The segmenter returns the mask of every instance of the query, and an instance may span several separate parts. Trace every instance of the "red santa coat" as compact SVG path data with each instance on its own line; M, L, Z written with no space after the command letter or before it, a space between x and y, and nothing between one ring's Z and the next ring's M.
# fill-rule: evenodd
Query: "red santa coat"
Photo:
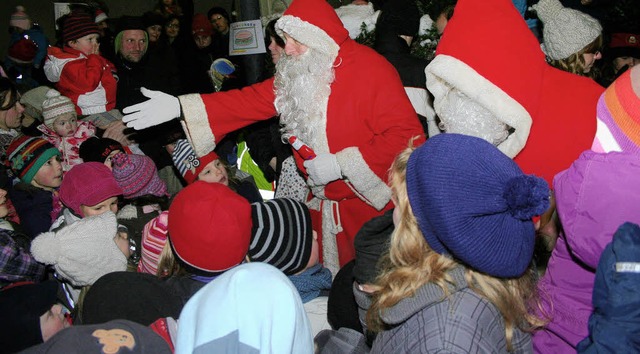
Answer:
M314 217L314 228L322 237L322 254L325 265L334 271L354 257L353 238L365 222L391 208L391 192L387 184L387 172L396 155L407 146L411 138L418 137L414 145L424 142L424 133L396 71L382 56L350 39L335 12L324 0L299 0L293 2L279 23L280 29L311 48L330 51L335 47L335 75L327 105L325 136L320 135L312 141L306 141L316 153L335 153L344 178L313 189L313 199L308 203ZM179 97L185 118L183 125L191 143L199 156L206 154L228 133L255 122L277 115L274 105L275 96L272 79L238 90L205 95L187 95ZM300 171L305 171L300 157L295 154Z

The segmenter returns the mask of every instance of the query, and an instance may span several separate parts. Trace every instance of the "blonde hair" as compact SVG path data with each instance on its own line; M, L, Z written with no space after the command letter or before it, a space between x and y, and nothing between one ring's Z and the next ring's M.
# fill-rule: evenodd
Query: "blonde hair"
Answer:
M159 256L158 261L156 275L161 278L169 277L180 273L180 267L178 262L177 262L168 238Z
M414 148L410 147L400 153L392 165L389 179L399 217L396 227L391 237L390 249L382 262L383 270L374 283L381 289L372 295L372 302L367 314L367 324L370 330L379 332L385 329L381 315L385 310L394 306L402 299L413 296L419 288L428 283L434 283L442 289L445 298L450 295L450 286L454 282L448 272L459 265L457 261L447 256L438 254L430 248L420 230L408 199L406 187L406 170L407 162ZM511 342L516 328L527 331L543 325L545 321L532 314L532 305L540 308L535 285L535 271L531 268L518 278L508 279L499 279L465 267L465 278L470 288L495 306L500 311L505 323L505 333L508 351L512 350Z
M599 35L595 40L590 43L581 50L573 54L566 58L556 60L552 59L548 59L549 64L561 70L582 76L593 78L597 78L599 74L599 69L598 71L594 65L588 73L583 72L586 66L583 54L589 53L594 54L602 49L603 43L603 36Z

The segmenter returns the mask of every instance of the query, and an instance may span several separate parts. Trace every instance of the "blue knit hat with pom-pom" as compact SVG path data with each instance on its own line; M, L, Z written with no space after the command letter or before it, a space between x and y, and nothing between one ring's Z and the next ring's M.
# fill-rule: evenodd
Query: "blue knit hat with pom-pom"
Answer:
M449 255L476 270L496 277L507 278L520 276L527 268L533 255L535 231L531 218L544 212L549 206L549 186L543 179L523 173L517 164L491 144L480 138L456 134L441 134L430 139L412 153L407 164L406 179L409 201L421 231L430 247L437 253Z

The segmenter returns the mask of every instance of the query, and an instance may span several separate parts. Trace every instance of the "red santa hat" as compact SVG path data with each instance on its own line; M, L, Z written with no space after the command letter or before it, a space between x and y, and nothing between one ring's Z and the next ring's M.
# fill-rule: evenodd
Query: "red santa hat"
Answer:
M326 53L336 57L340 47L344 41L348 39L349 35L335 11L326 0L294 0L284 13L282 17L276 22L276 30L280 36L284 38L283 33L286 33L297 41L309 47Z
M558 70L548 65L537 41L510 0L489 0L482 2L471 0L459 0L437 48L436 57L426 68L427 86L438 101L452 86L487 109L501 122L513 129L508 138L496 147L515 160L525 173L542 176L550 185L555 174L565 169L585 150L591 146L596 128L595 111L597 100L604 89L589 79ZM489 42L476 40L485 37Z

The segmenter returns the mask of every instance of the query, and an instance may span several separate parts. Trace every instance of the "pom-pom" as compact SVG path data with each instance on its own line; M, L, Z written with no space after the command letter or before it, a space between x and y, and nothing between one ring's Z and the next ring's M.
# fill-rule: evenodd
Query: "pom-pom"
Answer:
M550 202L549 186L544 179L530 175L521 175L510 179L507 183L504 190L503 196L512 215L516 218L522 220L528 220L537 215L540 215L549 208Z
M21 5L17 5L19 6L16 6L15 11L18 12L25 12L25 7Z
M48 90L46 94L45 93L46 98L52 98L60 96L60 92L54 89L49 89L51 90Z

